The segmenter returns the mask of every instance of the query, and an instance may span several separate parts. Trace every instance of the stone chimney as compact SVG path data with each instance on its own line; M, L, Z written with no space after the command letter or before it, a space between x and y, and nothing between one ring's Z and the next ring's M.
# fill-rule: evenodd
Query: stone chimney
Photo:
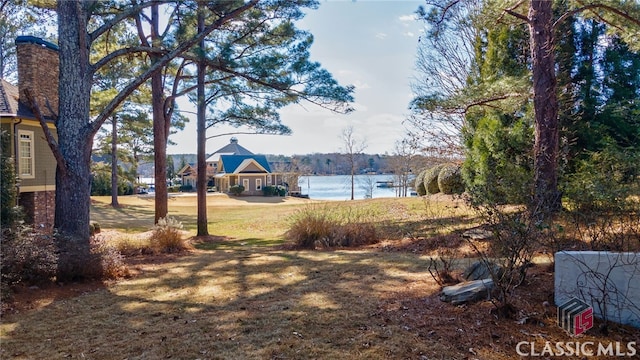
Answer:
M58 91L59 77L59 49L57 45L36 37L30 36L20 36L16 38L18 73L18 85L20 98L22 98L25 90L29 89L34 96L42 113L46 117L52 117L57 116L59 100Z

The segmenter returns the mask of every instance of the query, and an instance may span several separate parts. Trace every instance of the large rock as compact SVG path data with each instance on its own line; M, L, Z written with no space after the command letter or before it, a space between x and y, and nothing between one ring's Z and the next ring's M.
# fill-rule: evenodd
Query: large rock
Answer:
M477 280L465 282L456 285L444 287L440 295L441 301L448 302L454 305L457 305L489 298L491 291L494 286L493 279L483 279L481 280Z
M476 261L469 266L463 273L463 279L471 281L476 280L489 279L493 279L495 275L495 277L499 279L502 276L503 268L497 264L492 262L480 261Z
M466 238L469 238L473 240L484 240L489 239L493 237L493 233L491 231L482 229L483 228L473 228L463 232L462 236Z

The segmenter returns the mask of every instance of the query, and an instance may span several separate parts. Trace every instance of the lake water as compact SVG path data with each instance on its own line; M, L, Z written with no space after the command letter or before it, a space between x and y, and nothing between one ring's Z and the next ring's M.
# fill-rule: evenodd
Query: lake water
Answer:
M350 175L334 175L330 176L301 176L299 180L299 184L302 194L308 194L311 199L326 200L349 200L351 191L350 179ZM355 175L354 184L354 195L355 199L365 199L372 188L372 198L391 197L396 197L396 188L385 188L376 186L376 182L381 181L393 181L393 175ZM154 184L154 178L141 177L139 181L146 184Z
M299 184L302 194L308 194L311 199L326 200L349 200L351 197L351 175L334 175L332 176L301 176L299 179ZM396 188L377 187L376 182L393 181L393 175L355 175L354 180L354 195L355 199L366 199L368 193L372 192L371 197L375 198L390 197L396 197Z

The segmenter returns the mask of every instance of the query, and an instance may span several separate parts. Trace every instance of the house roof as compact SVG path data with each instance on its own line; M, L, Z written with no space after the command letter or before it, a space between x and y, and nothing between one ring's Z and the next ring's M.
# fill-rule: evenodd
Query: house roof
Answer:
M0 79L0 116L15 117L30 119L35 119L35 116L29 107L24 103L19 101L19 88L3 79ZM52 122L52 119L45 117L48 122Z
M253 152L252 152L238 144L238 138L232 137L229 144L228 144L214 152L206 161L209 162L217 162L221 155L253 155Z
M3 79L0 79L0 115L9 116L16 116L18 109L19 105L18 98L18 88Z
M235 173L240 171L250 163L254 162L264 169L267 173L272 173L268 162L265 155L257 155L253 154L251 155L221 155L220 158L222 162L223 166L224 172L228 174L231 173Z
M189 173L196 171L195 164L190 163L185 165L175 174L179 175L183 175L187 176L191 174Z

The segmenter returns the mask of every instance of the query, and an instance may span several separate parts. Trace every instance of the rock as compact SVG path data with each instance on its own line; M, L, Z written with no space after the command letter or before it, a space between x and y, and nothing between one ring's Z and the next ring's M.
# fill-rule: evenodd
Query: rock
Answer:
M475 280L488 279L492 279L492 273L498 278L500 278L503 271L502 267L492 262L476 261L469 266L463 273L463 279L471 281Z
M444 287L440 295L440 301L449 302L454 305L466 303L488 298L491 291L494 285L492 279L484 279L482 280L477 280L465 282L451 286Z
M479 228L475 228L466 231L462 233L462 237L469 238L473 240L485 240L490 238L494 235L493 234L492 232L484 229Z

